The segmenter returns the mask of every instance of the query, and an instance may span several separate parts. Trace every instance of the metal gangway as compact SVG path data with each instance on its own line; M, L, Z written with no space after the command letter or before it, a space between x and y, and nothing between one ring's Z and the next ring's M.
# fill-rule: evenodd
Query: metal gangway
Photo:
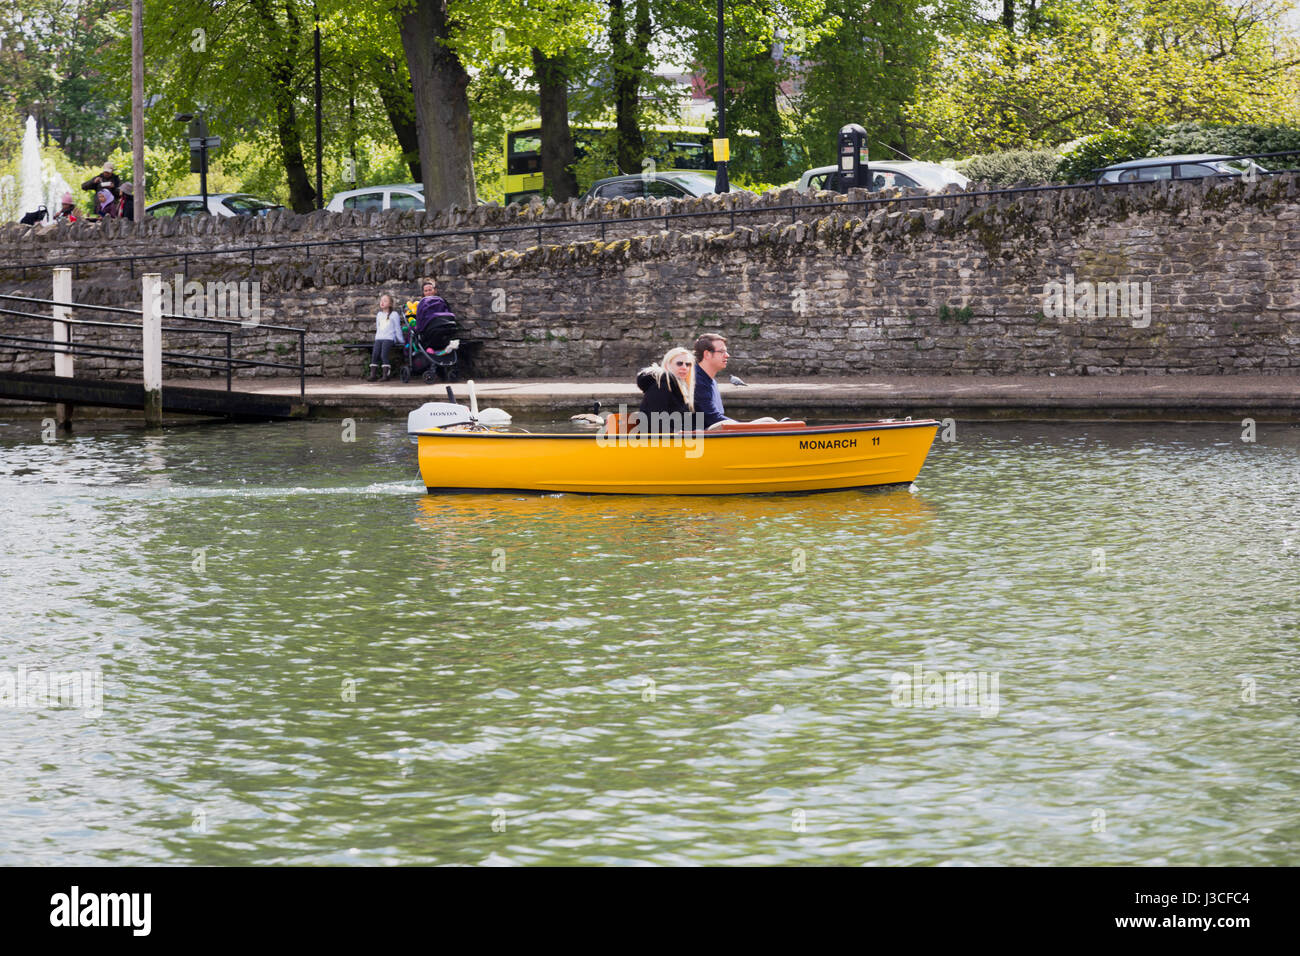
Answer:
M162 276L153 273L142 277L142 308L136 309L73 301L71 268L55 268L52 299L0 293L0 303L33 309L48 306L49 314L15 308L0 308L2 316L51 323L49 336L13 334L12 328L0 333L0 350L54 353L53 375L0 371L0 399L57 404L56 417L61 427L70 427L75 406L141 409L147 426L161 425L163 412L222 417L246 421L286 420L305 416L305 329L250 321L163 312ZM235 337L250 330L297 336L297 363L238 357L234 353ZM299 381L298 397L238 391L232 387L236 368L297 369ZM78 376L75 371L76 356L112 358L141 365L140 381ZM225 372L225 388L163 385L162 366ZM224 346L224 353L215 354L162 348L164 333L214 337ZM88 336L100 329L133 331L139 335L139 347L94 342ZM74 312L138 317L139 323L72 317Z

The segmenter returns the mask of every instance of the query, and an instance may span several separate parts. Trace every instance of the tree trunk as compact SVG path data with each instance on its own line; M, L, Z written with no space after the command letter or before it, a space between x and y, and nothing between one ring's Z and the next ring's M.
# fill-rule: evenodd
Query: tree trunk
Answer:
M779 108L780 85L772 47L768 47L756 56L756 67L751 74L756 82L754 109L755 132L759 133L759 145L762 179L768 182L780 182L787 178L785 174L787 163L782 135L782 121Z
M631 173L641 172L645 149L644 139L639 123L640 116L639 97L642 73L650 38L650 21L649 0L636 0L634 31L632 38L628 37L628 22L625 0L610 0L610 19L609 24L612 52L611 60L614 74L614 96L616 115L616 159L620 172Z
M559 203L578 196L578 184L572 165L575 159L573 142L568 119L568 102L567 95L568 63L564 56L545 57L538 48L532 48L532 57L539 93L541 128L541 161L547 193Z
M1002 0L1002 13L1001 22L1007 32L1014 32L1016 19L1014 0Z
M418 128L412 87L405 61L394 57L386 57L372 61L371 70L372 78L377 88L384 108L403 154L402 159L409 166L413 182L423 183L419 152Z
M469 77L455 52L443 43L451 31L446 0L415 0L400 13L399 22L403 46L411 76L417 126L420 162L427 210L441 209L454 204L467 209L476 203L472 130L467 93Z
M300 34L300 24L291 0L286 0L285 7L288 29L284 28L276 18L268 0L254 0L252 6L262 23L268 39L267 48L275 54L269 70L272 81L268 93L275 116L275 123L290 193L290 206L297 213L313 212L316 193L310 184L302 150L300 133L297 126L294 66L298 60L298 38Z

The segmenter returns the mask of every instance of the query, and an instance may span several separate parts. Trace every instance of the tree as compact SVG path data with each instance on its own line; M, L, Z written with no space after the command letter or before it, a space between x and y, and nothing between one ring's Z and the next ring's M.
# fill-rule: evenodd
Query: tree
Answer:
M487 76L506 78L523 94L517 101L535 109L541 124L541 158L546 192L559 202L577 196L578 186L574 170L575 146L570 127L570 84L579 77L587 56L585 39L599 29L604 0L529 0L524 4L499 0L467 0L465 23L474 23L474 29L461 29L452 41L467 63L480 72L475 84L482 87Z
M782 182L796 172L798 150L790 148L791 114L795 107L792 90L807 66L805 60L811 47L837 23L824 0L732 0L725 7L726 108L729 132L747 130L757 133L758 150L753 156L733 149L731 170L765 182ZM717 97L717 57L716 10L711 6L686 6L682 13L689 26L696 61Z
M313 210L317 192L310 184L303 155L302 138L298 123L297 102L302 96L301 75L297 69L303 32L303 23L296 0L281 0L281 9L274 8L271 0L251 0L249 5L262 29L266 48L265 68L270 82L267 89L288 182L291 207L297 212L304 213Z
M472 125L467 94L470 78L449 40L458 24L448 15L448 0L400 0L395 10L399 20L402 43L411 77L418 131L418 139L426 205L432 209L454 204L468 208L476 203Z
M261 139L279 160L288 189L290 206L298 213L314 209L315 189L311 186L303 140L312 112L300 110L300 103L311 103L311 15L306 0L250 0L246 6L195 0L145 0L147 86L161 99L145 120L152 142L177 142L184 133L171 118L178 112L205 112L211 134L223 136L223 154L228 154L237 139ZM116 83L127 82L126 51L118 49L111 60Z
M419 153L418 127L410 73L402 47L398 19L389 3L358 3L351 0L318 0L322 12L328 14L329 44L336 52L333 59L337 68L332 72L347 77L346 88L337 90L340 98L346 94L350 116L348 135L351 143L363 130L381 136L376 116L370 116L370 90L378 96L378 108L399 145L413 181L424 182ZM360 124L355 118L358 108L361 112Z
M0 14L0 71L6 76L5 99L16 109L21 120L28 114L36 116L40 128L76 162L84 164L99 162L128 135L129 110L123 97L104 82L103 67L105 52L125 38L117 17L129 8L127 0L23 0L21 7L13 7Z
M569 61L563 53L549 56L537 47L532 47L531 52L538 89L539 111L541 126L541 156L544 181L552 197L561 203L578 195L578 182L573 166L575 159L574 143L568 120L568 95Z
M928 153L950 155L1061 144L1089 134L1144 123L1186 121L1243 122L1295 121L1300 115L1296 98L1300 52L1282 22L1292 4L1270 0L1206 0L1120 4L1107 0L1053 0L1040 5L1008 29L1005 23L969 25L934 50L927 79L906 111Z
M873 155L911 154L914 149L906 114L939 42L939 27L946 21L950 27L960 20L952 4L931 5L920 0L872 0L868 6L851 0L828 0L824 21L829 28L807 47L802 87L795 99L795 125L813 166L834 162L836 133L844 125L853 121L866 127Z
M642 159L645 155L645 144L640 125L640 90L649 62L648 54L652 31L650 0L609 0L608 32L611 46L610 60L613 82L616 136L616 160L620 173L640 172Z

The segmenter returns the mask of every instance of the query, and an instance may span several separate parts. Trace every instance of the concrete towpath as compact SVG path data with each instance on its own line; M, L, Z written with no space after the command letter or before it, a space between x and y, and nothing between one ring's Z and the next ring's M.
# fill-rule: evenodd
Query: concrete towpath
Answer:
M1229 375L1081 376L863 376L859 378L757 379L745 387L722 383L721 392L728 414L742 418L773 414L844 420L886 417L952 417L960 420L1229 421L1250 417L1260 421L1300 422L1300 375ZM635 409L641 395L632 382L601 379L480 379L474 383L480 407L498 406L515 415L566 416L590 410L594 401L610 412L623 403ZM446 401L446 385L308 378L305 397L313 416L404 414L426 401ZM298 396L296 379L242 378L233 383L237 391ZM167 380L163 384L224 387L224 380ZM452 384L457 401L466 401L469 390L464 382Z

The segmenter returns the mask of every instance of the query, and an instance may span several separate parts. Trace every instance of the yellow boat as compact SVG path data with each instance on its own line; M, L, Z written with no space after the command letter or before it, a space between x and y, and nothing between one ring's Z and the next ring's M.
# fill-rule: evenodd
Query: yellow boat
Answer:
M432 428L416 432L420 472L428 491L510 491L677 495L710 495L821 491L912 483L919 473L940 425L935 420L888 420L862 424L808 426L801 422L724 424L708 431L671 435L623 434L537 434Z

